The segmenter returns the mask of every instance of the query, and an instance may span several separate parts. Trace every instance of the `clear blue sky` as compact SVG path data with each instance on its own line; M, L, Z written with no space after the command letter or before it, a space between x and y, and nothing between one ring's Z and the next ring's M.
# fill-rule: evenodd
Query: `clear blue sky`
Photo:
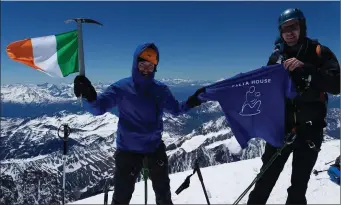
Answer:
M159 69L156 77L215 80L257 68L265 64L273 47L273 42L278 34L277 25L278 15L288 7L297 7L303 10L307 18L308 30L309 37L315 38L332 49L339 58L340 54L340 1L324 2L217 2L1 2L1 83L38 83L49 82L53 83L72 82L76 73L63 79L55 79L22 64L10 60L6 53L6 46L11 42L31 37L37 37L64 32L77 28L75 23L64 24L64 20L71 18L84 17L92 18L103 23L103 27L88 24L83 26L86 74L92 82L112 82L131 75L132 55L137 45L146 42L154 41L160 50L160 60Z

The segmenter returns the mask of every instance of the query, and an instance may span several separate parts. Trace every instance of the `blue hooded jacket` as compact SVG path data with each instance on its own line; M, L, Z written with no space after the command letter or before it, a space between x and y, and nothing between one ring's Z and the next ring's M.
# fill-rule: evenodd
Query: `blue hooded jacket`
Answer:
M163 129L163 122L162 118L164 109L174 115L178 115L188 111L190 109L185 102L178 102L171 92L168 86L154 79L155 72L148 77L143 76L138 69L138 57L146 48L151 47L156 50L159 60L159 52L157 47L152 43L147 43L137 47L134 55L132 69L132 76L118 81L109 86L103 93L97 96L97 100L92 102L83 99L84 105L87 110L94 115L101 115L112 110L116 105L118 109L119 118L116 143L118 149L132 151L140 153L144 153L153 152L159 145L161 141Z

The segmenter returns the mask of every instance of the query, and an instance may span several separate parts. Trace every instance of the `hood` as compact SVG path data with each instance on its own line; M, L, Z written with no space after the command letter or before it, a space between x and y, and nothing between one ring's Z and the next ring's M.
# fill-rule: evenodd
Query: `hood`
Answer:
M144 76L139 72L138 67L138 58L141 53L147 48L150 47L156 50L158 62L159 62L159 53L158 49L154 43L146 43L141 45L139 45L136 49L133 58L132 73L132 77L134 82L137 87L144 89L148 88L154 81L155 73L157 68L157 64L155 67L155 71L152 74L147 77Z

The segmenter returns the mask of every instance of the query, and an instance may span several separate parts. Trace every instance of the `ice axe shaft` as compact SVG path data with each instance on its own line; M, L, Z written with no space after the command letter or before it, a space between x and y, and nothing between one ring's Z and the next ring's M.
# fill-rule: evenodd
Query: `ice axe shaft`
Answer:
M84 56L83 41L83 37L82 24L85 23L96 24L102 26L104 25L100 23L99 22L92 19L86 18L76 18L74 19L69 19L64 22L67 23L68 23L73 21L77 23L78 37L78 53L79 69L80 75L86 76L85 75L85 71Z
M84 57L83 38L82 24L85 23L96 24L102 26L104 25L101 23L92 19L86 18L77 18L73 19L69 19L64 22L67 23L68 23L73 21L77 23L78 39L78 54L79 70L79 74L83 76L85 76L85 68ZM82 102L82 96L80 96L78 100L80 101L81 107L83 107Z

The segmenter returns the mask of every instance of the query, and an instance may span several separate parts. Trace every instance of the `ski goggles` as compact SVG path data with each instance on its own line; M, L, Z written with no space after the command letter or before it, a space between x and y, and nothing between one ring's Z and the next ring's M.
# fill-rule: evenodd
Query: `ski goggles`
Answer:
M281 33L287 33L291 32L296 31L299 29L299 25L297 24L291 24L293 25L286 26L283 28L281 28Z

